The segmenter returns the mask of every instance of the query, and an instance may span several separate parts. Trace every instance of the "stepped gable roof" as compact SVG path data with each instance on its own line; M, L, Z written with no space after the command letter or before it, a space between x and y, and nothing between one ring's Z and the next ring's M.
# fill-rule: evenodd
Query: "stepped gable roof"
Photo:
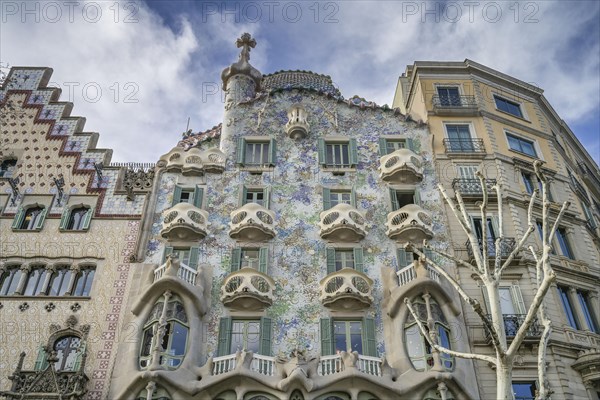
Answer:
M273 92L282 90L299 89L305 89L319 91L330 95L334 97L341 97L341 93L335 86L330 76L319 74L310 71L298 70L294 70L285 71L281 70L271 74L263 75L262 90L266 92Z
M221 134L222 123L217 125L205 131L194 133L190 130L183 133L183 139L178 142L177 146L185 149L186 151L193 147L199 147L202 143L211 141L211 140L220 138Z

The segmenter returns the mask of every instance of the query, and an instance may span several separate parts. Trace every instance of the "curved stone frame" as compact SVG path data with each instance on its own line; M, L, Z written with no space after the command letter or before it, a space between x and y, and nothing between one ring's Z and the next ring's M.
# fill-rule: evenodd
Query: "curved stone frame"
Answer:
M82 342L79 346L80 350L83 345L84 350L82 354L82 359L79 371L73 371L76 372L83 371L85 363L85 359L87 358L87 352L86 343L90 329L90 325L87 324L83 325L76 329L76 325L78 325L78 319L73 314L67 318L65 323L66 327L62 328L56 324L51 324L49 328L50 334L46 343L47 344L42 346L47 358L50 355L54 355L55 351L53 349L55 344L60 338L68 336L74 336L80 338Z

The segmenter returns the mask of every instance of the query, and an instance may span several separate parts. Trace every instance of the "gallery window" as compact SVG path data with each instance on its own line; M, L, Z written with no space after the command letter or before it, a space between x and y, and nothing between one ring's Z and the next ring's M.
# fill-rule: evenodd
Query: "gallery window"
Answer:
M356 139L351 138L346 140L331 140L319 139L318 144L318 153L319 163L326 168L355 168L358 162L357 144Z
M3 272L0 281L0 296L9 296L14 294L18 288L19 283L21 276L23 272L18 264L17 266L10 266L7 270Z
M17 212L13 221L12 229L17 230L41 230L46 216L47 211L46 207L38 205L34 205L30 206L20 207L18 212Z
M220 319L219 330L217 355L222 356L236 353L239 350L251 351L258 354L270 356L271 354L272 322L270 318L265 317L257 318L247 318L242 319L228 317Z
M362 355L371 356L377 356L374 320L371 318L358 319L324 318L321 321L321 351L322 355L331 355L340 353L342 351L351 352L355 351Z

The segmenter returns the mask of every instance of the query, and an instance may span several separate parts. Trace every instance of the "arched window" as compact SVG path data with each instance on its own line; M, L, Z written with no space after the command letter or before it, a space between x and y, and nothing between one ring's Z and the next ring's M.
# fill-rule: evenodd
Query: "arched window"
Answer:
M155 304L144 326L140 356L140 368L146 368L151 364L154 349L157 345L160 357L159 363L169 369L175 369L179 367L185 355L187 348L187 341L189 330L187 316L183 304L176 298L172 298L167 304L167 309L164 311L164 302L159 302ZM164 333L161 343L157 343L161 323L165 323Z
M8 178L12 177L14 171L17 163L16 159L9 158L4 160L0 163L0 177Z
M433 351L427 340L422 336L419 328L411 313L409 314L405 327L405 342L408 354L415 369L421 371L428 370L434 366ZM412 303L419 319L427 329L428 310L434 322L438 344L446 348L451 349L450 339L450 330L446 319L439 305L434 299L430 298L428 303L421 297L417 297ZM453 370L454 358L444 353L440 353L440 360L443 367L447 370Z
M13 295L17 289L21 276L22 272L19 266L8 267L8 270L4 272L0 278L0 295L5 296Z
M48 272L45 266L33 266L28 275L27 282L23 294L26 296L34 296L38 295L42 293L45 280Z
M72 272L69 266L59 266L53 274L51 280L48 291L48 296L62 296L66 294L69 290L69 286L71 279Z
M22 230L41 230L43 225L47 210L44 206L36 205L28 207L20 207L18 212L16 213L15 218L13 222L12 228Z
M83 205L79 205L71 208L65 209L61 218L60 226L59 230L66 230L75 231L88 230L93 211L87 206Z
M95 274L95 269L92 265L87 267L83 267L77 275L76 281L74 287L72 294L74 296L89 296L92 284L93 279Z
M56 353L57 361L54 365L56 371L76 371L79 367L81 355L83 351L79 351L81 344L81 338L74 336L63 336L54 342L53 349Z

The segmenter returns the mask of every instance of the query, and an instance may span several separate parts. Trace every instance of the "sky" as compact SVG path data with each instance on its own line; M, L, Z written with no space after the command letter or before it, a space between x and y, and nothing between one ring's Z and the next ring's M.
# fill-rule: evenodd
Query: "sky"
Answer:
M596 1L297 1L81 1L0 1L0 62L5 73L7 66L45 66L53 68L52 85L62 88L61 100L74 102L73 115L86 117L85 131L101 133L97 147L113 149L113 162L155 162L175 145L188 126L195 132L207 130L222 121L223 111L220 72L239 57L234 41L244 32L250 32L258 44L251 54L251 63L264 74L282 70L309 70L331 76L345 98L358 95L381 105L391 104L399 75L414 61L462 61L467 58L544 89L545 96L599 164L600 156L600 2Z

